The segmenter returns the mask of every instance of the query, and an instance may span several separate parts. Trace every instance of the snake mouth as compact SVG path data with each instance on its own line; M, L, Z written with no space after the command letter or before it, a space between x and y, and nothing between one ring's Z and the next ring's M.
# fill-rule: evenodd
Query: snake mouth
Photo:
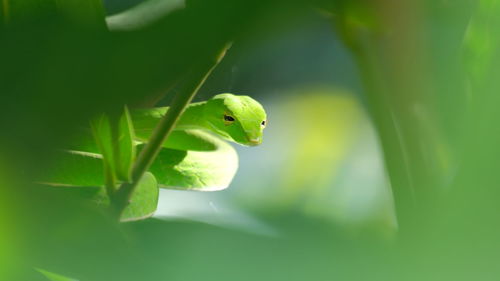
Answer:
M255 139L250 139L248 140L248 144L251 146L256 146L260 144L261 144L261 139L259 138Z

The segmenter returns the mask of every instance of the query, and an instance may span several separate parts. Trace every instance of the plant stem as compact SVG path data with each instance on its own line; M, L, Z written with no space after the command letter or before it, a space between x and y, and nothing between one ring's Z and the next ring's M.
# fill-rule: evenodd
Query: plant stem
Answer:
M358 65L365 90L367 107L377 131L390 181L394 202L399 232L401 236L411 234L417 220L432 212L438 205L442 191L443 177L446 171L440 163L438 151L446 149L447 144L437 129L430 129L437 122L438 114L433 106L436 102L432 94L436 89L430 77L431 69L429 62L431 61L424 44L423 27L418 20L417 4L399 3L397 11L405 17L395 17L390 14L392 2L387 0L376 0L371 11L379 27L362 26L343 16L348 9L334 18L334 24L345 43L351 50Z
M129 203L132 195L143 174L147 171L161 149L162 145L165 141L175 126L184 111L212 71L218 64L223 57L230 45L226 45L222 50L218 52L214 59L207 63L201 64L194 68L188 75L189 76L183 87L175 97L170 108L160 121L148 142L144 148L140 153L134 165L132 172L132 181L128 183L123 183L119 188L111 199L111 205L114 216L119 219L122 213Z

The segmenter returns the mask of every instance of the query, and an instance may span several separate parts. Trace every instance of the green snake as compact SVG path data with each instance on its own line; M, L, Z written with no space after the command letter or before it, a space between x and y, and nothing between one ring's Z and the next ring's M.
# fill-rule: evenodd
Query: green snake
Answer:
M212 191L227 188L238 169L238 159L237 154L233 147L224 140L247 146L255 146L261 144L263 137L263 131L266 126L267 118L266 112L260 103L250 97L230 94L226 93L217 95L207 101L191 103L181 116L176 126L163 145L162 149L149 170L155 177L159 186L164 188L173 189ZM100 152L91 145L84 146L80 145L64 151L55 169L40 181L52 185L69 186L102 186L104 182ZM168 112L168 106L148 109L137 109L130 111L135 134L135 140L139 149L147 142L158 122Z
M238 167L238 160L236 152L232 147L221 139L247 146L255 146L261 144L267 117L262 105L255 100L247 96L239 96L231 94L219 94L207 101L190 104L181 117L174 130L163 145L164 149L158 159L169 158L173 161L156 161L149 170L157 177L161 187L175 189L189 189L216 190L226 188L231 181ZM168 107L132 111L132 118L137 139L146 142L161 117L168 111ZM209 133L214 133L217 137Z

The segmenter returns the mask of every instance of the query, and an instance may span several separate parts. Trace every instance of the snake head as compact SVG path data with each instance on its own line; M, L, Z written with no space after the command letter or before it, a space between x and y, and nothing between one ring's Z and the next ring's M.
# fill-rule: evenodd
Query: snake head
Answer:
M207 101L204 114L208 124L208 128L230 141L249 146L255 146L261 144L263 136L263 129L266 127L267 117L262 105L250 97L246 96L240 96L226 93L217 95Z

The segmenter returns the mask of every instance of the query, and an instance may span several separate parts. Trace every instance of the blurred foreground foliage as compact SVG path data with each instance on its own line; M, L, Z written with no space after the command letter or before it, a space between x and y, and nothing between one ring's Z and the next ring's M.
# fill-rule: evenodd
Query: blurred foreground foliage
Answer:
M500 131L495 128L500 122L498 110L500 86L495 67L500 64L500 0L417 1L376 0L259 1L191 0L139 28L110 30L114 21L106 21L104 8L99 1L2 0L0 14L0 127L2 134L0 141L0 280L44 280L37 268L83 280L198 280L202 278L222 280L331 280L336 278L346 280L495 280L500 273L496 265L499 258L499 203ZM213 59L213 54L232 41L250 44L271 28L287 26L302 12L315 10L331 18L332 28L352 55L364 84L363 102L377 131L393 193L398 229L394 239L380 239L369 229L357 235L350 235L334 225L292 213L277 217L264 214L262 218L278 229L281 237L262 237L195 223L169 223L153 219L133 223L119 224L78 196L69 195L33 184L42 168L53 164L54 150L70 142L79 128L98 113L120 110L126 105L153 105L182 79L188 79L191 71ZM297 150L307 157L319 152L308 151L308 143ZM301 159L309 165L314 165L314 159Z

